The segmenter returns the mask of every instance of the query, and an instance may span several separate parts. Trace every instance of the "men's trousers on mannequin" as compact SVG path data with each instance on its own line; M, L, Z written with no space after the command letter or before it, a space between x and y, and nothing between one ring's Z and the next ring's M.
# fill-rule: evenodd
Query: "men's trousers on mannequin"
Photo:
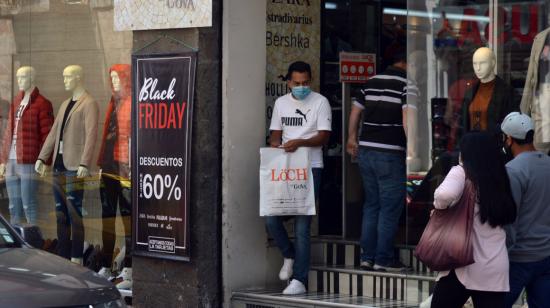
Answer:
M102 266L108 268L112 268L113 257L114 248L116 240L116 231L115 224L117 211L119 207L124 228L126 251L125 257L123 263L123 267L131 267L131 213L132 209L131 204L131 189L122 185L121 181L109 174L101 174L100 194L102 205L102 218L103 228L102 232L103 246L103 255Z
M6 172L6 184L9 200L10 224L18 224L22 222L22 216L25 215L27 224L36 224L37 212L37 203L36 194L38 186L34 169L34 165L30 164L18 164L16 160L14 159L8 161Z
M76 175L77 171L70 171L56 161L54 168L54 177L53 181L54 187L54 196L56 207L58 246L58 255L67 259L74 258L83 258L84 228L82 214L82 209L84 193L83 187L84 183L84 179L78 179Z

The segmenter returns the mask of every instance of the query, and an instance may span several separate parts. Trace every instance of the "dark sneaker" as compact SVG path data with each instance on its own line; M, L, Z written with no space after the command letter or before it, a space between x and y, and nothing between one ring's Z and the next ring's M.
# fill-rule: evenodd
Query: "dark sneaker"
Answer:
M407 267L407 266L398 261L395 261L387 265L384 265L374 264L373 269L378 271L397 272L405 272L410 271L413 269L411 267Z
M373 261L368 261L369 260L365 261L361 261L360 266L361 269L366 270L373 270L373 265L374 265Z

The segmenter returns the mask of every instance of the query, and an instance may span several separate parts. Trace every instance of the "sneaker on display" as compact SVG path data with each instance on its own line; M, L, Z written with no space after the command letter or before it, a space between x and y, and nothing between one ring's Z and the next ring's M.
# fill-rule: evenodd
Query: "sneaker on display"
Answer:
M126 267L125 267L117 277L117 279L121 279L121 281L116 284L116 288L128 290L132 288L132 268Z
M306 293L306 289L304 284L298 280L294 279L292 279L289 285L284 289L283 294L286 295L298 295Z
M373 261L372 261L366 260L368 261L361 261L360 266L361 269L366 270L373 270L373 265L374 265Z
M393 262L387 265L380 265L375 263L373 269L378 271L397 272L404 272L412 270L412 268L407 266L402 263L398 261L393 261Z
M113 276L111 269L112 268L102 267L98 272L99 275L107 279L108 280L110 280Z
M123 290L132 290L132 280L124 280L122 281L116 285L117 288Z
M123 268L119 275L115 278L122 278L124 280L131 280L132 276L132 268L128 267L124 267L126 268Z
M290 259L284 258L284 262L282 267L281 268L279 275L280 280L287 280L291 278L293 273L293 269L294 259Z

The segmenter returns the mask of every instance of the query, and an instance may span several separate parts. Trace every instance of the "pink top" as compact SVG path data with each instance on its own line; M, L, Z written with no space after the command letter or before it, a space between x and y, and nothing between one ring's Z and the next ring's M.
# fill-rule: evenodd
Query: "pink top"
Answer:
M509 291L509 264L508 255L506 247L506 235L504 230L500 227L493 228L487 223L482 224L479 217L479 206L477 203L474 211L473 240L473 250L475 263L454 270L459 280L467 289L471 290L501 292L505 292ZM465 172L462 166L455 166L450 171L444 180L436 190L434 196L434 206L438 209L445 209L454 205L458 202L462 195L465 183ZM437 280L449 274L449 271L439 273Z

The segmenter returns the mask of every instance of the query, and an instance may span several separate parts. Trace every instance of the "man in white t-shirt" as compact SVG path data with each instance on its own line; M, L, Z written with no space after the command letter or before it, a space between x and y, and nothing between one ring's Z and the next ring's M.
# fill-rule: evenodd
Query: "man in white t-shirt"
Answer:
M310 158L314 181L314 187L316 199L319 192L323 161L322 146L328 142L330 136L332 115L330 105L327 99L318 93L311 91L310 87L311 79L311 70L310 65L301 61L292 63L289 67L286 79L291 92L277 99L273 111L270 128L271 132L270 145L274 147L282 147L287 152L294 152L300 147L310 147ZM269 234L273 237L284 258L284 262L279 274L280 280L287 280L291 279L290 283L283 293L289 295L306 293L306 287L310 261L310 232L311 216L300 215L295 217L295 242L293 246L283 225L283 216L275 216L267 217L266 223Z

